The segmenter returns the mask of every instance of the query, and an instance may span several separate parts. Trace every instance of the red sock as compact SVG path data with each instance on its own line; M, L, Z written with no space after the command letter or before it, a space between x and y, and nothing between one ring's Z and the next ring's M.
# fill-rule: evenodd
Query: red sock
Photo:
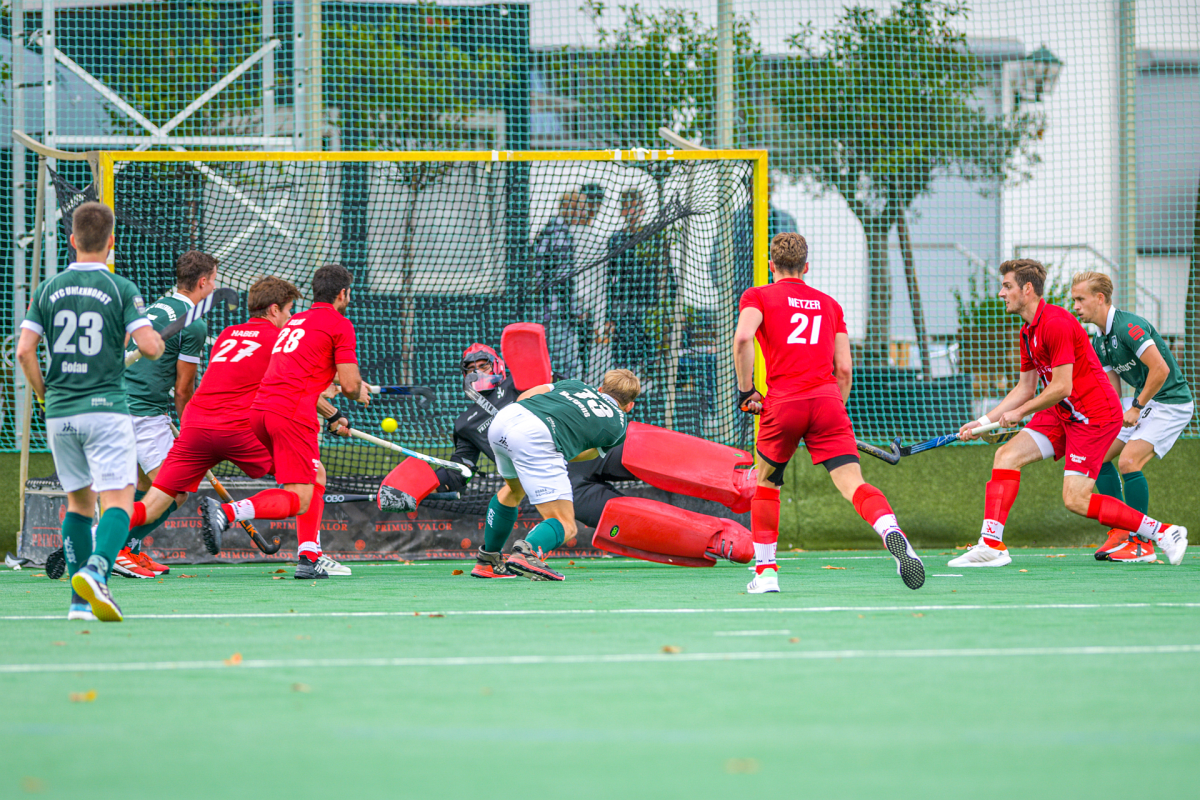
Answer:
M778 541L780 508L780 490L776 488L758 486L751 502L751 526L753 542L763 544L773 544Z
M1020 470L993 469L991 479L985 486L985 520L992 520L1003 526L1019 492L1020 482ZM983 537L986 545L1002 550L1002 540L989 538L985 533ZM1002 526L995 529L1002 532Z
M884 494L877 488L869 484L863 483L855 492L852 498L852 502L857 513L866 521L873 526L883 515L893 515L894 513Z
M284 519L296 515L300 505L300 498L296 493L285 489L271 488L260 492L244 500L222 504L222 508L231 523L240 519L259 519L263 520Z
M1132 508L1114 497L1094 493L1090 499L1087 517L1096 520L1106 527L1120 529L1143 534L1151 527L1160 531L1167 526L1160 524L1153 524L1153 520L1142 513Z
M143 502L138 501L133 503L133 510L130 516L130 529L138 527L146 523L146 510Z
M323 514L324 501L323 497L325 486L319 485L314 485L313 496L307 511L297 517L297 536L299 544L298 551L315 561L321 556L320 535L320 525Z

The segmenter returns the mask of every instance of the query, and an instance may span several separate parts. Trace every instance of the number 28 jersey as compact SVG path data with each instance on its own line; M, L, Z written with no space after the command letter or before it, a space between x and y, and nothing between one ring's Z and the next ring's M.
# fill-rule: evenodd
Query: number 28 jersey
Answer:
M269 363L280 329L264 318L251 318L245 322L228 327L218 336L210 354L208 364L199 387L185 409L182 421L184 427L196 425L215 428L235 426L248 429L250 408Z
M738 311L754 307L762 313L763 320L755 335L766 362L768 397L772 401L814 396L828 396L841 398L834 373L834 341L836 334L847 332L842 308L832 297L808 285L800 278L785 277L769 285L752 287L743 293Z

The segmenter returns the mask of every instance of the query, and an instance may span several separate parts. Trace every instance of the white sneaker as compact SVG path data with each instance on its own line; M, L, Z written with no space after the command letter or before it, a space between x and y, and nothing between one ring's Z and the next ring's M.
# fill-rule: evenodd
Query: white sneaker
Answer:
M747 589L748 593L756 594L765 593L776 593L780 592L778 580L778 570L769 568L757 574L753 580L747 584Z
M1188 545L1186 528L1178 525L1171 525L1155 537L1158 545L1167 556L1170 564L1175 565L1181 564Z
M319 568L323 568L326 573L330 575L347 576L352 574L351 568L336 561L324 554L322 554L318 559L316 563Z
M97 621L97 618L91 610L89 606L85 603L81 607L74 604L71 605L67 616L67 620L93 621Z
M965 554L949 561L947 565L951 567L997 567L1010 564L1013 560L1007 549L994 549L986 544L982 536L977 544L969 548Z

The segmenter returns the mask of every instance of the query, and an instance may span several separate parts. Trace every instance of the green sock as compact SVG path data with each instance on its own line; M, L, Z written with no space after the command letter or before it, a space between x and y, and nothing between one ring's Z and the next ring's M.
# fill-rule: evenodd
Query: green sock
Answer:
M111 572L112 566L117 555L124 545L129 533L130 518L128 513L120 508L108 508L101 517L96 536L96 546L93 555L88 559L88 563L100 570L102 562L106 578Z
M1121 477L1112 461L1103 463L1095 485L1098 493L1124 501Z
M515 525L518 515L518 508L505 506L499 500L497 496L493 496L488 506L484 531L484 542L483 549L487 552L499 552L503 548Z
M68 577L72 577L92 553L93 545L91 531L92 519L73 512L66 512L62 525L62 538Z
M1137 471L1124 474L1124 485L1125 501L1129 506L1145 515L1148 514L1149 502L1149 487L1143 472Z
M141 547L141 536L134 536L132 530L124 545L131 550L134 554L140 553ZM134 502L138 502L142 501L148 492L139 489L135 489Z
M141 549L142 540L168 519L171 515L177 511L179 507L174 500L168 507L157 519L148 522L131 530L127 540L127 546L135 553L139 553Z
M526 537L526 541L533 547L541 550L543 554L547 554L562 544L565 539L565 533L561 522L552 518L539 523Z

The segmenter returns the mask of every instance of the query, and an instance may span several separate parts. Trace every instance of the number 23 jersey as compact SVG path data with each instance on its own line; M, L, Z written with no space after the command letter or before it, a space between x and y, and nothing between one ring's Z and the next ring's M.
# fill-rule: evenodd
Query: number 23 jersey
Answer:
M764 319L755 333L766 364L769 401L815 396L841 397L833 370L835 334L847 332L842 308L832 297L811 287L800 278L784 277L771 284L749 288L742 294L739 309L756 308L762 313Z
M209 356L208 364L199 387L185 409L182 421L183 427L202 425L216 429L234 425L248 429L250 408L269 363L280 329L264 318L251 318L245 322L227 327L218 336Z

